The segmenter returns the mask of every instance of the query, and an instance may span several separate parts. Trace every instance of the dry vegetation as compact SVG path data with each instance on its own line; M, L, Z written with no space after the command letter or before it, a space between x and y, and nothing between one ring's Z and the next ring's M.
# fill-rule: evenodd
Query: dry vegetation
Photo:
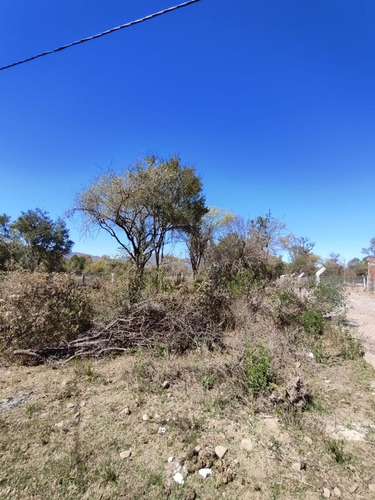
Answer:
M11 408L14 399L0 403L0 497L27 499L117 499L215 499L318 499L323 497L324 489L343 498L373 499L375 427L375 371L362 360L361 348L345 326L341 291L331 287L297 287L293 280L262 282L236 278L229 283L206 276L192 283L177 285L151 277L140 302L130 303L123 288L114 283L112 293L121 293L121 298L113 297L112 317L107 303L98 304L98 298L108 294L112 285L86 290L76 287L88 307L94 307L103 324L80 333L78 326L72 338L65 328L57 338L57 323L46 343L23 344L23 335L15 342L8 339L17 337L11 323L1 323L0 399L23 396L19 403ZM14 347L37 352L47 364L32 367L14 364ZM1 283L3 313L16 303L15 290L7 281ZM123 349L122 355L112 358L102 347ZM212 475L204 480L197 471L204 467L212 468ZM172 478L178 467L185 480L183 487ZM67 346L82 344L73 360ZM214 452L218 444L228 449L222 459ZM33 358L24 355L16 360L29 363Z

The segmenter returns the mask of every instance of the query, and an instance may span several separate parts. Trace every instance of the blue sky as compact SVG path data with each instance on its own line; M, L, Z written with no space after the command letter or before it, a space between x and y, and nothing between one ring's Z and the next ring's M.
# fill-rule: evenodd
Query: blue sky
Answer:
M194 5L143 24L0 73L0 210L15 218L23 211L37 207L47 210L54 219L72 206L74 195L110 165L117 169L150 152L165 156L177 153L185 163L195 165L203 180L207 203L231 210L244 216L255 217L270 210L274 216L284 219L290 231L299 236L307 236L316 243L315 251L325 258L332 250L347 259L361 255L361 250L375 234L374 194L375 182L375 42L374 38L375 6L374 0L290 1L268 0L263 2L204 0ZM175 4L172 0L100 1L69 0L50 2L43 0L2 0L0 7L0 66L101 31ZM96 254L115 254L117 246L109 237L98 235L90 239L81 239L78 221L68 221L71 237L76 242L74 250Z

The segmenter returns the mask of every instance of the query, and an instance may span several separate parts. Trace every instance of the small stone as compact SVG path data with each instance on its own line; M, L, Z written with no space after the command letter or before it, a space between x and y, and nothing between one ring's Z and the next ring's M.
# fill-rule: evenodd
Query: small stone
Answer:
M142 418L144 422L145 421L148 421L149 420L149 416L146 414L144 414Z
M56 422L55 427L62 429L60 428L63 428L64 424L64 421L61 421L57 423Z
M120 458L122 459L126 459L130 457L131 455L131 451L129 450L125 450L121 452L120 453Z
M368 487L371 492L375 492L375 484L369 484Z
M83 400L80 404L80 407L84 407L86 404L85 400L84 402Z
M341 492L339 488L335 487L333 491L334 495L337 497L341 497Z
M178 472L173 476L173 480L177 483L181 485L185 484L184 483L184 478L180 472Z
M164 427L159 427L158 432L158 434L165 434L166 432L166 428Z
M68 403L67 406L68 409L73 409L75 406L75 404L73 403Z
M166 390L166 389L170 388L170 384L169 381L164 381L162 384L162 388Z
M171 463L173 461L174 457L173 456L169 456L171 457L168 457L168 463Z
M295 366L297 369L301 367L301 362L297 362L296 361Z
M205 478L209 477L212 473L212 469L208 468L203 468L198 471L200 476L201 475L204 479Z
M331 380L327 379L325 379L325 383L327 384L331 384Z
M215 448L215 452L217 456L221 459L224 457L228 450L228 449L222 446L218 446Z
M197 455L198 455L201 450L201 446L197 445L199 446L195 446L193 450L194 454Z
M355 493L359 487L359 484L358 483L354 483L349 489L350 494L351 493Z
M323 490L323 497L326 498L330 498L331 494L329 489L325 488Z
M240 444L240 448L248 452L250 452L252 451L254 447L253 443L251 439L242 439L241 443Z
M302 464L299 462L295 463L293 463L292 466L292 470L293 470L298 472L302 470Z
M127 407L125 408L121 411L119 415L121 416L125 415L129 415L131 414L131 410Z
M305 435L304 440L308 445L312 445L313 443L312 439L310 437L306 436Z
M80 416L80 412L78 412L74 414L73 418L78 419Z

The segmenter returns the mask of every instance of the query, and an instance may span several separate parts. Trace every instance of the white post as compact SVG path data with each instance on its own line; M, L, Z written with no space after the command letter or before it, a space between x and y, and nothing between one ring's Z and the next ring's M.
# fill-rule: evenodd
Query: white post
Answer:
M114 281L114 273L111 273L111 283L115 282Z
M325 271L326 269L327 268L323 267L317 271L316 274L316 284L318 285L320 282L320 277Z

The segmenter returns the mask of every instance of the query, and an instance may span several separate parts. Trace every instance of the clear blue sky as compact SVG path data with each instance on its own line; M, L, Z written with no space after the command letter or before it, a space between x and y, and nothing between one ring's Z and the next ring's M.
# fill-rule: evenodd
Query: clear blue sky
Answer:
M250 1L203 0L194 5L143 24L0 73L0 210L15 218L23 211L37 207L47 210L53 218L63 214L72 204L75 194L112 163L116 169L149 152L167 156L178 152L184 162L195 165L203 180L208 204L220 206L251 218L271 210L274 216L283 218L291 232L310 237L316 244L315 251L325 258L332 250L348 259L361 255L361 250L375 234L374 194L375 186L375 4L374 0ZM172 0L119 1L77 0L53 1L2 0L0 7L0 66L101 31L175 4ZM75 250L99 255L116 253L116 244L106 237L80 240L78 223L68 222Z

